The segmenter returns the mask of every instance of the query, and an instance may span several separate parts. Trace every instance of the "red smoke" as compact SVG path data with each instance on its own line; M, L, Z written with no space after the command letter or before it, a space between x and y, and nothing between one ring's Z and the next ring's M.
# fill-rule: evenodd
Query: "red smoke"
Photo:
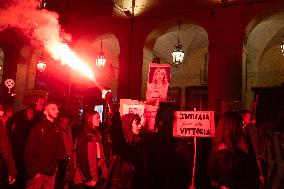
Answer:
M83 74L93 81L95 81L95 77L92 70L70 49L66 42L72 39L70 35L62 31L61 27L58 21L59 16L57 13L49 11L45 9L39 9L39 1L33 0L13 0L3 6L5 7L0 9L0 31L11 27L20 29L27 38L30 39L32 45L39 46L37 45L42 45L44 48L54 59L59 60L63 63L68 65L72 68Z
M63 42L62 39L67 40L66 36L61 30L60 24L58 23L58 19L59 15L57 13L49 11L45 9L38 9L39 2L34 0L15 0L5 5L7 7L0 9L0 31L5 29L9 27L13 27L21 29L23 33L27 38L31 38L33 40L32 43L34 42L38 43L47 42L51 40L55 40Z

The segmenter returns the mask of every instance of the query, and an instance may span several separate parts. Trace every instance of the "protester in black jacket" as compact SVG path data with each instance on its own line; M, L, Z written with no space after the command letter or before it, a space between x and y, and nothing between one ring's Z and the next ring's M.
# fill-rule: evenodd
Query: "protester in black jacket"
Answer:
M233 112L226 112L223 116L218 125L213 143L213 147L208 171L213 185L219 188L242 189L258 189L260 186L259 174L256 160L253 154L249 154L248 146L243 139L243 134L241 125L242 121L241 116L237 113Z
M27 183L27 189L32 188L54 188L54 179L57 165L58 161L67 158L66 152L63 139L61 134L54 122L57 117L59 112L57 104L54 102L46 102L44 110L44 114L45 116L42 121L35 126L30 132L28 140L26 144L25 155L25 160L27 168L27 172L30 179Z
M34 125L33 116L34 110L30 107L29 107L17 114L19 115L14 118L14 121L12 133L12 147L16 166L17 172L17 181L16 183L17 189L25 189L25 185L27 177L26 169L24 159L24 154L26 142L28 138L30 130L31 130Z
M107 188L112 189L123 189L121 188L132 189L145 188L145 176L146 171L145 166L146 155L145 148L147 145L148 140L143 135L141 118L136 114L127 114L121 117L122 122L123 136L121 132L117 130L120 128L114 128L111 132L114 155L114 159L111 166L110 171L109 179ZM114 123L113 127L120 127L120 125Z
M110 113L112 117L111 122L108 126L110 134L112 150L114 154L114 158L110 167L108 178L106 182L106 189L150 189L153 187L149 183L149 170L149 166L150 156L149 151L152 145L154 140L152 139L153 135L146 131L145 127L145 123L144 119L137 114L127 114L120 117L120 113L118 111L114 111L108 95L106 95L106 101L108 102L110 109Z
M6 128L2 122L2 120L4 113L4 109L3 105L0 105L0 187L1 189L5 189L8 187L8 183L12 184L13 183L16 181L16 173L15 166L12 154L10 143L7 135L7 131Z

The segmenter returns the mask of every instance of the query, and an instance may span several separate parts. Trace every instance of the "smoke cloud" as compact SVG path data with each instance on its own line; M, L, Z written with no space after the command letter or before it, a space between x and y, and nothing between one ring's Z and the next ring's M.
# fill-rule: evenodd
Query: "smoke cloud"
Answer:
M45 9L39 9L39 0L10 0L4 4L3 8L0 9L0 32L8 28L16 28L20 29L25 37L30 40L31 44L36 46L40 45L44 45L45 48L47 48L48 44L54 41L63 42L71 39L70 35L69 35L62 31L61 27L58 20L59 16L56 12L52 12Z
M45 9L39 9L39 0L12 0L5 4L0 10L0 32L8 28L17 28L21 30L28 40L29 39L30 43L36 47L39 46L43 46L46 52L47 52L56 60L60 60L62 64L67 64L71 68L84 75L91 80L95 82L99 85L96 80L93 72L89 65L84 62L71 50L66 42L67 40L71 40L71 36L62 31L58 20L59 16L57 13L49 11Z

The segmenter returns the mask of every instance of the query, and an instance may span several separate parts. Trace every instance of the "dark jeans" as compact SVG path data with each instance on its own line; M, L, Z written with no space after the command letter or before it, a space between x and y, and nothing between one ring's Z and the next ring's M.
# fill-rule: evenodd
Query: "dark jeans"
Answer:
M24 189L26 188L27 174L25 164L23 160L17 160L15 161L16 165L17 172L16 181L16 188L19 189Z
M8 184L8 173L6 167L0 165L0 189L7 189L9 185Z

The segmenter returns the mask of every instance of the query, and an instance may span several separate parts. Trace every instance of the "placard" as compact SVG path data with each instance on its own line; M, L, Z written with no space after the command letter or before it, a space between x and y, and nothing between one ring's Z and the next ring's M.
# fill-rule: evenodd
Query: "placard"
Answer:
M175 111L174 113L173 132L173 136L176 137L214 137L215 135L214 111Z
M134 113L132 114L137 114L141 117L144 117L145 115L145 107L146 109L145 105L137 100L127 99L120 99L120 114L121 116L127 114Z
M148 78L146 96L146 100L154 100L165 101L167 100L167 96L170 79L170 65L168 64L160 64L150 63L149 65Z
M146 115L146 119L148 127L149 130L153 130L157 129L155 127L156 115L159 108L159 101L154 101L150 102L145 102L146 107L145 111Z
M121 99L120 102L120 115L122 116L126 114L131 114L129 113L137 114L146 121L147 127L150 130L155 130L155 124L156 114L159 107L159 101L155 101L145 102L136 100L128 99Z

